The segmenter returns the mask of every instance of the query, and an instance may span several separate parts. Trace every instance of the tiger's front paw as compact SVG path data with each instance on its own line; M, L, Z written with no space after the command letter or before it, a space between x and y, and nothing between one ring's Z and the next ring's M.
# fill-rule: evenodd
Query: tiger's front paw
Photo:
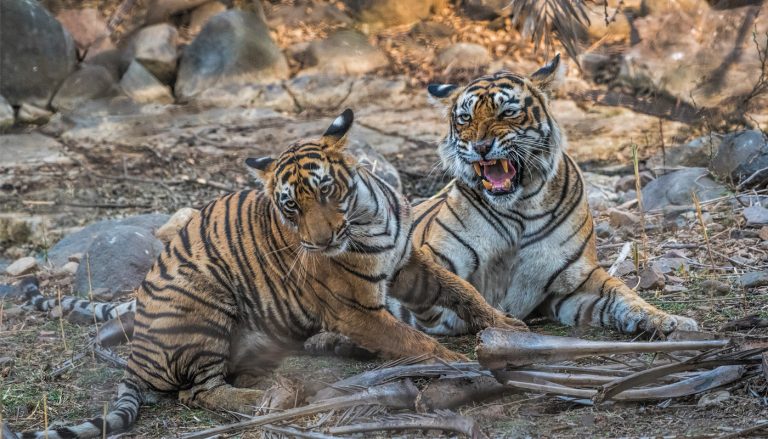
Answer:
M360 359L369 359L374 358L376 354L356 344L348 337L339 333L323 331L306 340L304 344L304 350L315 355L335 355Z
M667 335L677 330L686 331L699 331L699 324L694 320L690 318L682 316L664 313L658 313L656 314L647 314L635 319L630 319L625 325L624 331L628 333L634 333L639 331L643 331L651 333L655 332L659 332Z
M524 322L508 314L506 314L498 310L494 309L490 316L487 318L474 321L474 330L479 331L491 327L520 331L529 332L530 330Z

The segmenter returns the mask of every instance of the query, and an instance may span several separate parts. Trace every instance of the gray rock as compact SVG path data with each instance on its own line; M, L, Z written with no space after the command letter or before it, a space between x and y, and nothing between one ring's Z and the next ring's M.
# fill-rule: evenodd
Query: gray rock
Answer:
M112 293L131 291L138 287L164 247L147 229L134 226L120 225L101 232L95 237L87 249L86 254L75 275L73 286L74 291L81 295L86 295L91 291L103 288Z
M444 1L438 0L411 0L407 1L397 0L343 0L348 12L358 21L374 28L412 24L429 16L432 11L442 5Z
M322 72L326 74L350 74L357 75L369 72L388 64L388 60L381 50L370 44L366 36L356 31L350 30L342 30L331 35L324 40L311 42L305 53L300 58L304 65L311 68L306 69L304 73Z
M113 77L107 68L97 65L84 65L66 78L52 100L51 106L58 111L75 109L85 101L95 99L113 96L116 94L116 85Z
M155 25L146 27L139 31L133 41L134 58L138 61L153 75L161 81L165 83L169 83L174 79L178 56L177 50L178 36L178 32L175 27L165 23Z
M6 30L0 34L0 93L13 105L20 105L25 102L43 107L47 106L58 85L71 73L76 63L76 47L71 37L57 20L36 1L26 0L2 0L2 13L0 13L0 29Z
M737 184L743 181L762 169L768 167L768 145L766 139L760 131L750 130L730 134L724 137L722 142L710 164L710 170L717 176L727 181L732 181ZM761 185L768 181L768 172L763 172L757 177L750 181L750 185Z
M653 161L660 166L664 164L668 167L705 167L709 166L711 158L715 156L722 139L722 136L714 134L711 136L703 136L692 140L686 144L666 149L666 156L664 159L659 152Z
M71 35L77 47L82 50L87 49L98 40L108 36L108 30L106 20L96 8L84 8L82 9L66 9L57 13L56 18Z
M765 208L759 205L754 205L748 207L743 210L743 215L747 222L747 226L754 225L761 225L768 224L768 209Z
M144 214L116 220L104 220L91 224L80 230L65 237L53 246L48 252L48 261L55 266L62 267L68 262L71 255L80 254L84 254L94 241L97 236L101 233L120 226L129 226L141 228L153 237L157 229L167 222L170 216L163 214ZM85 260L83 257L80 261L82 266Z
M689 265L687 261L683 258L666 257L662 257L652 262L651 265L658 269L660 273L666 274L673 273L677 272L681 270L688 271L689 269Z
M22 123L31 124L38 124L38 125L47 123L53 115L53 113L44 108L39 107L30 103L24 102L21 105L18 111L17 120Z
M294 99L281 83L272 83L268 84L248 84L244 85L232 84L214 87L203 91L194 98L196 104L225 108L246 107L266 108L288 112L293 112L297 110Z
M36 132L24 134L7 134L0 137L0 168L9 167L14 167L26 164L51 163L55 163L60 162L66 158L63 154L63 147L59 142L52 138Z
M595 231L596 235L600 238L607 238L612 237L615 232L611 225L604 221L602 222L598 222L595 227Z
M32 273L37 269L37 262L34 257L23 257L15 261L5 269L6 273L11 276L20 276Z
M768 272L764 271L754 272L746 273L739 277L739 284L744 288L752 288L764 286L768 285Z
M359 163L366 167L380 178L388 183L398 192L402 192L402 186L399 174L396 168L380 153L374 149L371 145L364 141L356 140L352 140L348 148L349 153L357 158Z
M637 215L630 212L617 209L611 209L608 211L610 223L613 227L631 229L637 226L640 222L640 217Z
M731 290L730 286L726 283L717 280L707 279L701 283L701 289L706 293L712 296L721 296L729 294Z
M7 128L11 127L14 123L14 110L8 102L4 97L0 95L0 132Z
M138 61L134 60L120 81L120 85L124 93L137 103L149 103L154 102L164 104L168 104L173 103L174 99L170 88L162 83Z
M436 61L438 66L447 71L458 69L480 69L491 62L491 58L490 54L486 48L478 44L470 43L456 43L442 50L438 53Z
M639 272L640 282L638 287L640 290L661 289L665 288L665 279L664 275L658 267L652 265L643 269Z
M633 175L625 175L620 178L616 183L615 190L623 192L634 191L636 187L636 177ZM650 172L644 171L639 173L641 186L642 187L646 185L655 178L653 176Z
M469 17L476 20L490 20L500 16L508 16L511 12L511 2L508 0L463 0L461 3L463 12Z
M718 406L732 398L729 391L725 390L719 390L713 392L702 395L698 400L697 405L699 408L703 408L715 406Z
M700 168L688 168L669 173L650 182L642 191L644 209L649 210L660 209L673 206L688 206L692 204L691 192L695 192L700 201L707 201L727 194L726 188L712 179L706 169Z
M259 14L235 10L229 10L210 19L195 39L182 53L175 88L177 99L189 100L208 88L232 84L265 83L287 78L289 73L287 62L280 50L271 38L265 22Z

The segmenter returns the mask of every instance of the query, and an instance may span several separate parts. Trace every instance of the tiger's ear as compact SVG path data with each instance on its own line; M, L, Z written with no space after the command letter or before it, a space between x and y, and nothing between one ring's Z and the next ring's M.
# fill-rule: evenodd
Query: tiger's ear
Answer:
M427 88L430 98L433 103L442 104L446 106L451 106L456 95L459 90L459 86L455 84L430 84Z
M546 93L550 92L554 81L558 75L558 72L560 64L560 55L558 52L552 60L543 67L539 69L530 76L530 79L538 89Z
M268 157L263 157L259 158L247 158L245 161L246 165L250 168L251 173L257 178L263 182L266 182L270 174L274 171L275 163L275 159Z
M354 119L354 115L351 109L347 108L336 118L326 130L322 136L325 141L326 146L330 149L335 150L341 150L346 146L347 134L353 123Z

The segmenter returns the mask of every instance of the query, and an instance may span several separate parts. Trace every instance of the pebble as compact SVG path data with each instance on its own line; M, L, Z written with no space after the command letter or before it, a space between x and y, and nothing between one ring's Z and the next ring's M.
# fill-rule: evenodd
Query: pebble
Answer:
M641 270L639 274L640 278L640 283L638 287L641 290L654 290L663 289L665 286L665 280L664 273L657 267L652 265Z
M744 288L752 288L764 286L768 285L768 272L764 271L758 272L752 272L743 274L739 279L739 284Z
M639 216L629 212L617 209L610 209L608 212L611 226L618 228L626 228L633 227L638 224L639 224L640 220Z
M718 405L729 400L731 397L731 393L725 390L721 390L702 395L699 400L697 404L698 407L709 407L713 406Z
M746 220L747 226L756 225L761 225L768 224L768 209L765 208L759 205L754 205L744 209L743 215Z
M77 262L69 261L71 262L67 262L62 268L61 271L69 274L74 275L79 267L79 263Z
M37 262L34 257L25 257L16 260L10 265L6 268L6 273L11 276L20 276L32 273L37 269Z

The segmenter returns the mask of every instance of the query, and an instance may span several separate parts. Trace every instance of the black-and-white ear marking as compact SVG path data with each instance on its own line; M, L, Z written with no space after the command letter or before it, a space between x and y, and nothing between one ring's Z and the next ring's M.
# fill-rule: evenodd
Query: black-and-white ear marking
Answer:
M544 90L548 89L557 75L558 68L560 63L560 54L558 53L551 61L531 75L530 79L540 88Z
M444 98L449 96L458 86L454 84L430 84L427 88L428 93L432 96L436 98Z
M268 169L269 165L276 161L271 157L263 157L259 158L246 158L245 162L247 166L256 170L264 172Z
M327 129L323 135L340 139L340 138L344 137L351 127L353 123L354 119L354 115L351 109L347 108L335 119Z

